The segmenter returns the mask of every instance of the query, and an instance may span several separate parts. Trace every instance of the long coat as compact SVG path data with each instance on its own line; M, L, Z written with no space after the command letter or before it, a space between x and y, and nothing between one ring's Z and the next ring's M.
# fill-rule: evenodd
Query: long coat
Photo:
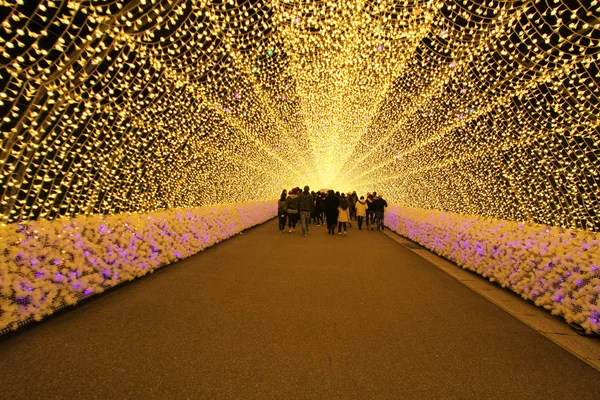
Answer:
M324 210L326 215L327 225L337 225L338 212L339 200L334 197L327 197L324 202Z

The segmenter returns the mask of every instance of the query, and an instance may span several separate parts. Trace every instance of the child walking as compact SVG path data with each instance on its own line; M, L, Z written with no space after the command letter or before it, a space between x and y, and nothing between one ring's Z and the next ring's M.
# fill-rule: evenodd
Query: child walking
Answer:
M344 230L343 232L343 236L347 234L347 229L346 225L349 221L349 209L348 204L345 198L343 198L340 202L340 204L338 208L338 234L341 235L342 233L342 225Z

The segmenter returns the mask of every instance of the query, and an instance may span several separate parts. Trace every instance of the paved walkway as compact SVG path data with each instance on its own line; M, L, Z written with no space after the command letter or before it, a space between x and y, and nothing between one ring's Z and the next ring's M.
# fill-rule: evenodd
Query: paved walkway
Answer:
M350 230L348 237L327 235L324 228L313 227L305 239L298 230L293 234L279 234L273 220L184 261L112 291L0 341L0 394L5 399L460 399L600 399L600 373L381 232Z

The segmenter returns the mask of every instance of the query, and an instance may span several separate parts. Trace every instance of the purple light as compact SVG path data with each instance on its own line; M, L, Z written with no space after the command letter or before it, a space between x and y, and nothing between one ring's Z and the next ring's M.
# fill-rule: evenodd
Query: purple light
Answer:
M378 45L377 48L378 51L382 51L383 49L383 45Z
M241 94L239 93L235 93L234 96L235 99L239 99L241 96Z
M554 296L554 300L560 303L562 303L563 299L563 297L559 295L555 295L557 296Z

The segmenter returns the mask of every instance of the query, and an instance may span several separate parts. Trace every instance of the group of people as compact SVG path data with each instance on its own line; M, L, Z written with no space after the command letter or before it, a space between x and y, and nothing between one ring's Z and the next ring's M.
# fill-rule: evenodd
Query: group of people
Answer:
M321 192L310 192L309 186L305 186L303 190L298 187L288 191L284 189L278 202L279 233L283 233L287 222L289 233L294 233L298 219L300 220L304 237L308 235L308 228L311 222L318 226L327 224L328 234L335 235L336 225L339 235L347 235L347 227L352 227L351 222L356 220L359 230L362 230L363 225L366 221L366 229L375 230L384 230L384 210L388 205L381 195L373 192L359 198L356 192L340 193L329 189L327 193Z

